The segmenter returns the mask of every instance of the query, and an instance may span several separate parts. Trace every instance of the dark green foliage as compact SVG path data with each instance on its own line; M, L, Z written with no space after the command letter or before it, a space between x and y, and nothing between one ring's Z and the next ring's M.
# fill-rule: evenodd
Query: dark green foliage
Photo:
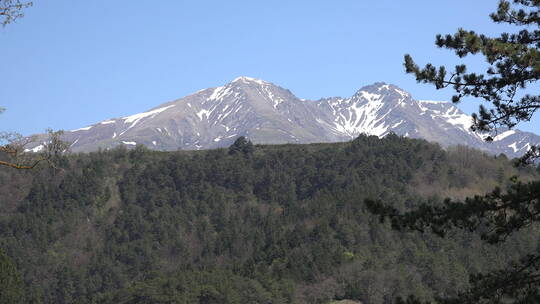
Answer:
M437 235L444 237L447 231L455 227L471 231L480 231L481 239L493 244L505 241L511 234L540 221L540 181L534 181L529 183L515 182L504 192L499 188L486 195L466 198L464 202L446 199L442 205L433 205L433 203L422 203L416 210L401 214L396 208L386 205L380 201L366 200L366 205L370 211L381 216L381 221L386 217L390 218L393 228L399 230L406 228L423 232L428 228Z
M397 209L378 201L367 200L366 205L370 211L380 216L381 221L388 217L391 221L392 227L397 230L408 229L417 230L423 232L427 229L442 237L455 228L478 232L483 240L492 244L504 242L513 234L531 225L538 227L540 220L540 184L537 180L529 183L514 182L504 193L499 187L487 195L468 198L463 202L446 199L442 206L435 206L430 203L421 204L417 209L401 214ZM458 297L439 299L438 303L509 303L511 298L516 303L537 303L540 299L540 291L538 287L540 283L540 251L533 255L527 255L511 263L505 268L489 272L485 274L473 274L470 279L472 288L461 293Z
M499 1L498 10L491 15L493 22L506 23L519 27L519 31L513 34L503 33L494 38L461 29L455 35L437 35L436 46L454 50L459 57L477 54L483 55L489 65L484 74L468 73L465 65L458 65L448 78L445 66L437 68L430 64L421 69L409 55L405 55L405 72L415 74L417 81L432 84L438 89L452 85L456 93L452 101L459 102L463 96L482 98L489 103L488 108L481 106L478 114L474 114L473 130L488 132L495 135L500 127L512 128L521 121L528 121L540 106L540 96L522 93L524 89L533 85L540 79L540 0L520 0ZM365 201L369 210L380 216L381 221L389 217L394 229L401 230L406 229L422 231L427 229L443 237L457 228L478 233L483 241L492 244L504 242L527 227L537 228L540 221L540 181L519 182L514 178L508 188L498 188L485 195L477 195L464 200L446 199L441 206L431 201L424 202L411 211L403 212L384 199L372 199ZM470 288L462 290L455 296L440 295L436 303L540 303L540 248L536 247L523 257L517 257L505 267L483 273L473 273L470 277ZM540 158L540 148L533 146L516 164L525 165ZM398 303L421 303L418 299L412 296L405 301L400 299ZM498 180L504 179L504 170L500 170ZM485 139L491 141L493 137L489 136Z
M436 295L456 296L456 291L468 287L467 272L495 269L500 263L516 259L538 245L538 232L530 227L508 240L510 248L493 248L474 236L460 233L444 239L412 232L395 232L365 211L364 199L377 197L401 211L409 210L423 197L428 197L437 205L443 204L436 194L443 192L458 198L469 192L482 192L498 184L499 180L515 174L529 179L536 174L534 169L516 169L503 157L496 158L462 147L447 151L421 140L412 140L391 135L384 139L364 135L348 143L301 145L252 146L244 153L245 142L232 148L204 151L155 152L140 147L130 151L124 149L69 156L62 171L42 170L31 173L0 169L0 245L17 265L24 279L27 302L32 303L323 303L336 299L353 299L368 303L390 303L397 295L413 292L426 301Z
M291 294L279 294L270 286L266 288L256 280L237 275L230 271L222 270L204 270L200 271L186 270L170 275L158 275L136 283L130 287L108 295L99 300L102 303L126 304L137 303L171 303L186 304L199 303L203 304L240 303L250 304L277 303L289 303Z
M247 140L244 136L240 136L242 137L237 138L235 142L229 147L229 154L242 153L246 155L252 154L253 150L253 146L252 142Z
M11 304L24 303L24 285L20 275L13 261L0 249L0 303L5 304Z
M535 84L540 78L540 0L513 0L513 5L508 1L500 1L496 12L491 15L493 21L499 23L507 23L517 26L519 30L515 33L502 33L497 37L490 37L461 29L455 35L437 36L436 43L438 47L451 49L460 57L477 54L483 55L489 65L485 73L468 73L465 65L457 65L452 73L448 77L446 68L442 66L438 68L430 64L421 69L413 60L410 55L405 55L405 62L406 72L415 74L417 81L435 85L439 89L449 86L453 87L457 94L453 98L453 102L458 102L465 96L481 98L491 104L487 107L481 106L478 114L473 115L475 120L473 128L477 130L488 131L503 126L511 128L521 121L528 121L540 106L540 96L520 93L524 89Z

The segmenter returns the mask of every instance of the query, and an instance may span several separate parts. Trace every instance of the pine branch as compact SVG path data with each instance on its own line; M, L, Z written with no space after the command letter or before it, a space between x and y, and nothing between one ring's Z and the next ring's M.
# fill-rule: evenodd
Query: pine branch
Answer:
M399 213L397 209L380 201L366 200L366 206L371 213L378 215L381 221L390 220L394 230L413 230L424 232L428 229L439 236L443 237L451 230L455 228L466 230L471 232L480 230L481 237L484 241L493 244L505 241L508 236L533 224L540 222L540 181L526 183L516 182L509 188L507 193L502 193L501 189L497 188L484 196L475 196L464 201L453 201L447 198L441 206L435 206L431 203L423 203L415 210L403 213Z

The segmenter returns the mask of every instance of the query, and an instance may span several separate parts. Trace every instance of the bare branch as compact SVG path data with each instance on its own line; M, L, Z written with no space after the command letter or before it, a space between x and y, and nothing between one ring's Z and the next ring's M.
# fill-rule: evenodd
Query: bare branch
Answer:
M29 138L23 138L19 133L7 133L5 132L0 134L0 143L4 143L0 147L0 156L3 156L0 160L0 165L17 169L30 169L34 168L39 164L44 162L51 166L56 168L59 158L67 151L69 147L68 143L64 142L60 138L63 133L62 131L56 131L48 130L48 138L33 149L27 149L26 147L32 143L36 143L36 139L31 137Z
M30 1L12 0L0 0L0 23L3 27L10 23L14 22L18 19L23 17L25 15L22 12L23 9L30 7L34 4Z

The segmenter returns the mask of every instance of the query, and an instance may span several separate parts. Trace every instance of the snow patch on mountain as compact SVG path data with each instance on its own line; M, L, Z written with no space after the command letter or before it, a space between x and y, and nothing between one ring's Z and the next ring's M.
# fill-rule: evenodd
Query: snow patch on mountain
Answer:
M508 147L513 149L514 152L516 152L520 149L517 148L517 143L513 142L515 143L513 143L509 145L508 146Z
M131 116L123 117L124 123L131 123L131 125L127 128L129 129L135 126L141 119L149 117L154 117L158 114L170 108L176 106L174 105L170 105L168 106L162 107L157 109L146 112L141 113L132 115Z
M444 119L449 123L455 126L457 126L468 132L470 132L470 128L472 125L472 117L468 115L464 114L453 114L447 115L449 114L444 114L440 116L440 117Z
M89 126L81 128L72 130L70 132L85 131L89 130L94 126Z
M404 120L402 120L398 122L391 126L391 129L394 129L401 125L403 122L404 124Z
M364 91L360 91L350 99L338 99L335 103L331 104L333 112L335 116L334 126L337 131L342 133L351 138L355 137L362 133L370 135L382 136L389 130L383 120L386 114L378 112L385 106L380 94L376 94Z
M79 141L80 137L78 138L72 143L71 143L69 147L71 148L73 146Z
M365 91L360 91L359 94L362 97L366 99L370 102L376 102L381 99L381 95L379 94L370 93Z
M500 141L509 136L510 136L517 133L516 132L515 130L508 130L504 132L500 134L499 134L493 138L493 141Z
M36 153L44 149L44 144L41 144L37 146L32 148L26 149L25 148L24 152L31 152Z
M284 102L284 101L281 97L275 96L270 87L265 84L266 85L262 85L262 89L264 92L266 96L266 98L272 102L272 105L274 109L277 109L278 105Z
M203 120L203 116L205 116L206 119L208 119L210 111L209 111L205 109L201 109L200 111L196 113L197 117L202 121Z
M423 115L427 114L431 116L434 120L441 120L464 131L465 132L475 137L480 138L480 134L473 132L471 129L473 122L472 116L466 114L461 111L456 107L450 103L444 101L422 100L418 100L417 103L421 110Z
M270 84L267 82L262 80L249 77L245 76L241 76L236 78L231 82L233 83L241 81L241 82L248 83L255 83L261 85Z
M226 86L221 86L223 87L219 87L215 88L211 95L207 98L207 101L214 101L222 99L226 97L232 93L232 89L231 88Z

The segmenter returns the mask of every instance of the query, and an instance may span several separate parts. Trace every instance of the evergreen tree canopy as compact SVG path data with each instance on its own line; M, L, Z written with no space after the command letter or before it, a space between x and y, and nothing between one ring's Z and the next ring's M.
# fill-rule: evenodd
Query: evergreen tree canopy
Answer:
M29 171L0 167L0 244L24 280L25 303L268 303L327 304L334 300L348 299L373 304L391 303L396 297L411 292L427 301L435 295L456 296L456 291L468 288L468 272L489 271L537 248L539 228L527 227L497 248L481 241L479 236L462 233L445 238L414 232L395 232L364 209L363 199L376 197L389 201L400 210L411 210L425 198L434 206L442 204L440 193L456 198L489 190L497 185L503 188L512 174L531 180L539 176L533 168L515 168L507 158L490 156L466 147L444 149L423 140L403 138L394 134L381 138L363 135L347 143L297 145L251 145L252 153L229 153L229 149L163 152L137 147L128 151L125 147L86 154L69 154L60 170L45 168Z
M414 73L418 82L434 84L438 90L452 85L457 94L452 97L453 102L459 102L463 96L470 96L483 99L489 103L488 107L481 106L478 114L473 114L474 121L473 129L481 131L492 131L501 126L511 128L521 121L528 121L540 106L540 97L537 91L530 94L523 94L524 90L536 83L540 77L540 29L540 0L513 0L513 4L508 1L500 1L497 11L490 16L494 22L514 25L519 29L514 33L502 33L497 37L490 37L460 28L454 35L436 35L436 45L441 48L452 49L460 58L468 55L481 54L490 65L484 73L468 72L466 65L457 65L452 73L448 73L446 67L442 66L437 68L429 63L422 69L415 63L410 55L405 55L405 67L407 73Z
M233 154L241 152L241 153L245 154L249 154L253 152L253 145L251 141L247 140L244 136L239 136L235 141L229 148L229 154Z
M473 115L473 130L495 134L500 127L512 128L520 122L529 120L540 107L540 97L537 90L528 95L525 90L536 84L540 77L540 0L499 1L497 12L490 15L494 22L515 25L519 30L514 33L502 33L496 38L461 29L453 35L437 35L436 46L453 50L460 58L472 54L482 54L490 65L484 73L468 72L466 65L457 65L452 73L448 74L444 66L437 68L430 63L421 69L409 55L405 55L405 72L414 74L418 82L431 83L438 89L452 86L456 93L453 97L453 102L458 102L465 96L481 98L490 103L488 107L481 106L478 113ZM394 229L430 230L443 238L454 228L477 232L487 244L501 244L518 231L530 226L537 226L540 221L540 181L523 182L513 178L507 189L497 188L489 193L468 198L463 201L446 199L442 205L434 206L429 203L423 203L417 209L402 213L395 207L381 200L366 200L368 210L380 216L381 222L389 218ZM454 297L440 297L436 303L540 303L540 247L536 253L526 255L509 264L505 268L484 273L477 273L470 276L471 287ZM523 165L540 157L540 148L532 147L520 161ZM414 295L404 300L399 298L397 303L408 304L422 303ZM487 136L488 141L494 138Z
M11 304L24 303L24 285L20 275L15 265L11 259L0 248L0 303L9 303Z

